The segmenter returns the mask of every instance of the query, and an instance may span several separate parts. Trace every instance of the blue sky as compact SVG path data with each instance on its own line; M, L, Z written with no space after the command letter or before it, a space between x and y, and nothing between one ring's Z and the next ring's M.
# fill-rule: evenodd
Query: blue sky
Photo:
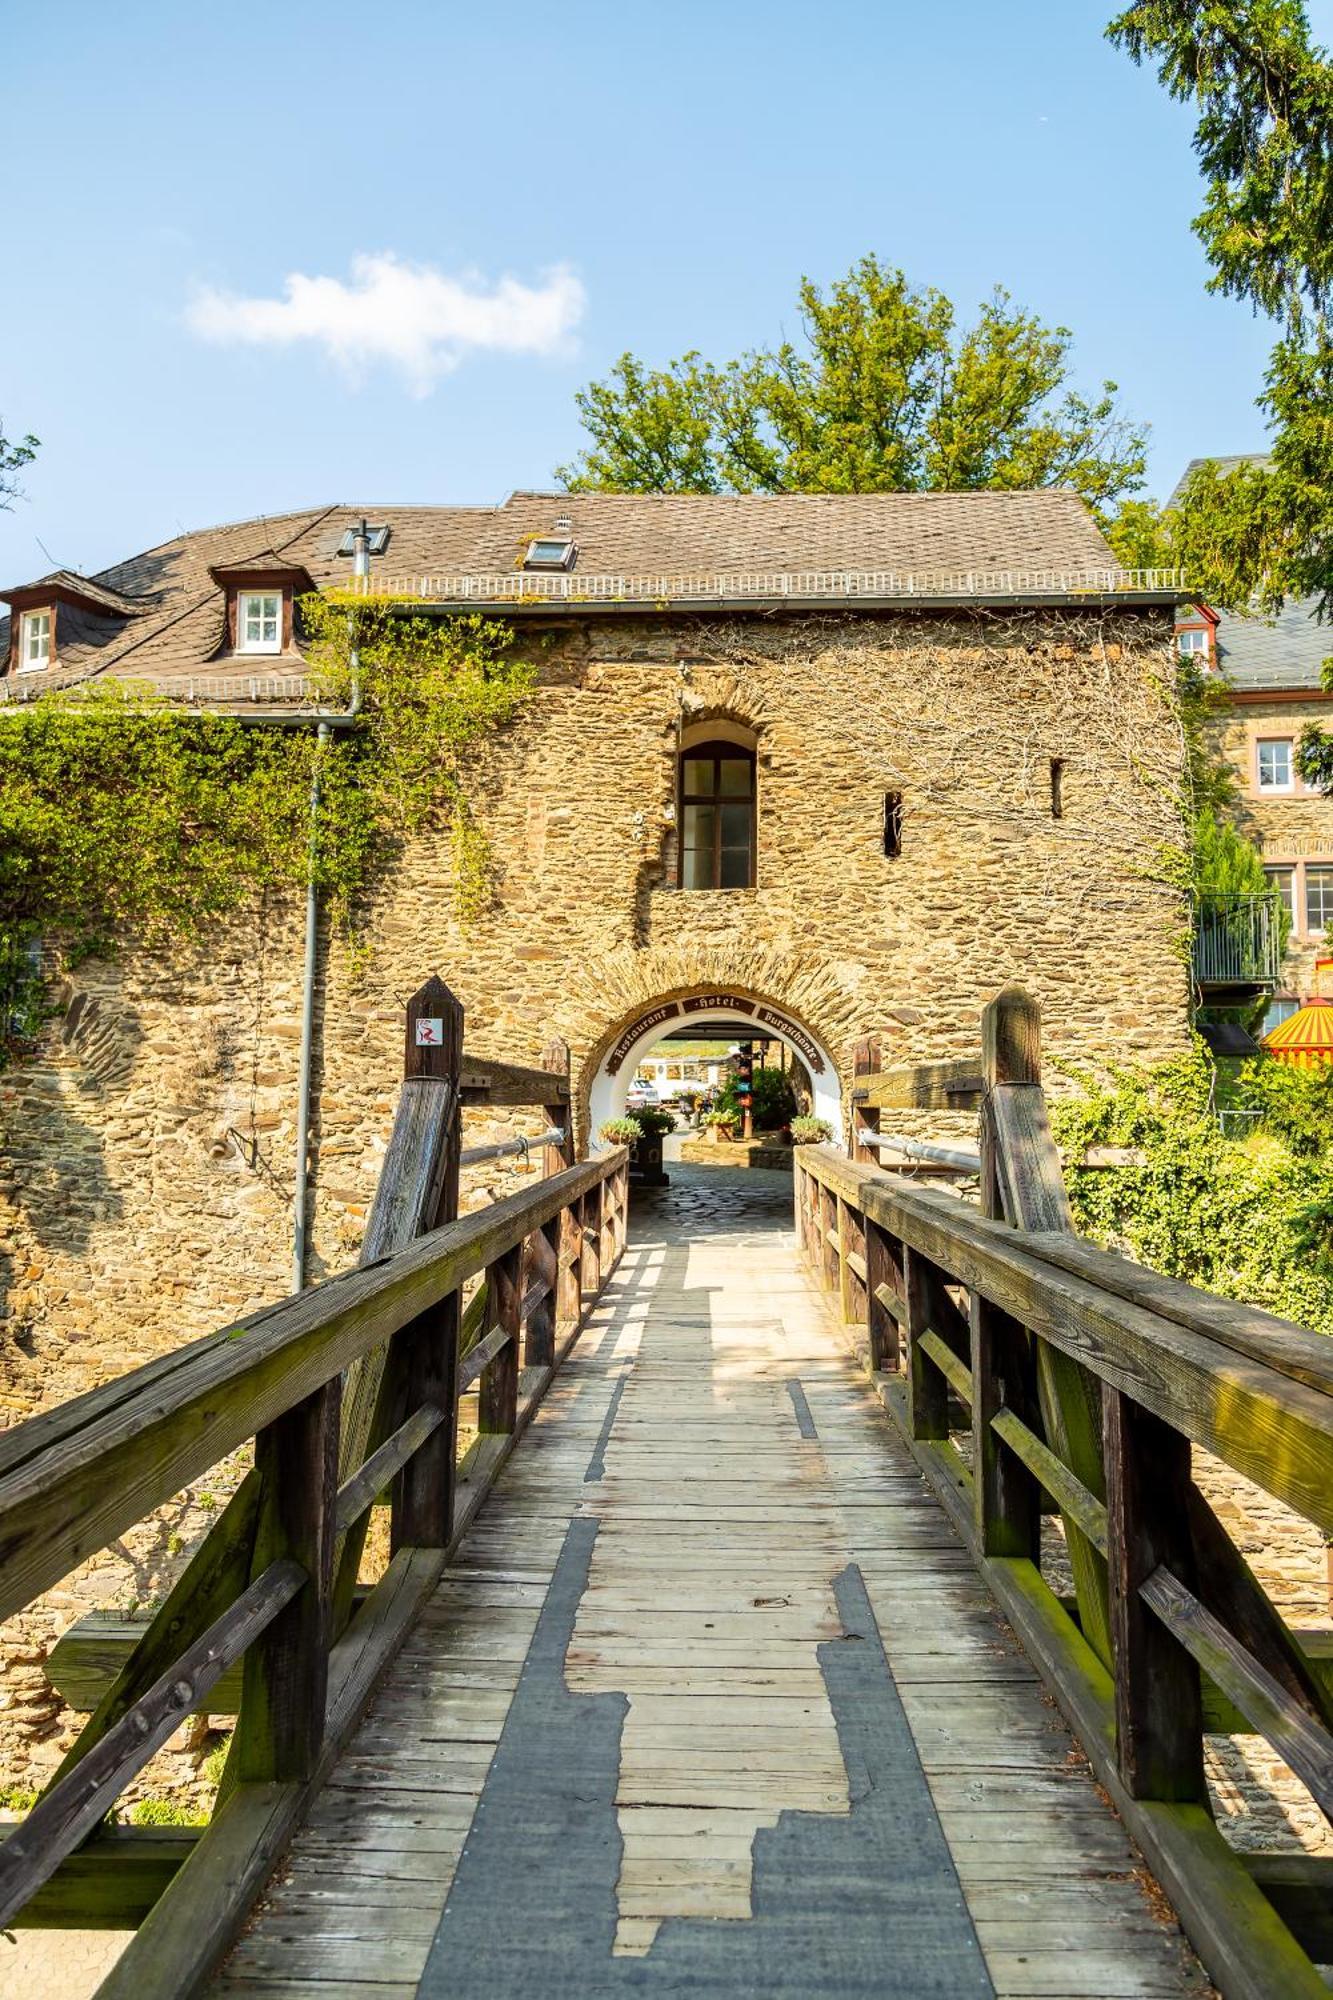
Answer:
M1205 295L1206 270L1188 226L1200 198L1187 113L1101 39L1110 0L894 1L679 0L669 9L632 0L506 0L504 7L404 0L392 8L231 0L227 8L8 2L1 7L11 144L6 150L8 306L0 339L0 409L8 429L43 439L21 503L0 517L0 579L18 583L54 562L90 571L191 526L330 500L498 502L513 486L543 485L580 444L573 392L627 348L660 362L694 345L718 359L791 330L798 275L830 280L870 250L970 307L1001 282L1027 307L1074 330L1080 386L1116 378L1128 408L1154 425L1151 490L1165 492L1188 456L1256 447L1264 436L1253 404L1271 335L1242 307ZM1333 40L1333 0L1312 0L1315 33ZM290 274L326 282L289 296Z

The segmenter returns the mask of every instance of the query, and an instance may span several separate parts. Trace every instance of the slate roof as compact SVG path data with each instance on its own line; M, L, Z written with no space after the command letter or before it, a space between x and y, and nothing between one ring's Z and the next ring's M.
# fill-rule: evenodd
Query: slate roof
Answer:
M519 491L498 507L368 505L319 507L191 532L75 583L124 607L122 616L86 621L99 629L85 632L62 613L57 664L39 678L42 687L65 685L99 674L154 679L299 676L302 656L227 655L224 592L209 571L242 564L301 564L320 588L351 581L352 563L336 551L361 518L391 530L388 548L372 562L372 577L519 577L527 538L553 533L557 519L571 522L579 576L696 573L852 571L948 572L1045 570L1076 577L1118 575L1115 559L1082 501L1071 491L1041 491L781 496L648 496ZM8 655L8 620L0 620L0 661Z
M1318 621L1314 599L1287 603L1275 620L1221 614L1216 637L1218 663L1238 692L1321 689L1323 661L1333 655L1333 627ZM1211 460L1224 473L1244 464L1268 464L1267 453L1220 455ZM1166 505L1174 505L1194 472L1210 460L1199 456L1188 463Z
M1323 661L1333 655L1333 627L1317 620L1313 601L1287 604L1274 622L1223 615L1217 630L1217 661L1237 691L1320 689Z

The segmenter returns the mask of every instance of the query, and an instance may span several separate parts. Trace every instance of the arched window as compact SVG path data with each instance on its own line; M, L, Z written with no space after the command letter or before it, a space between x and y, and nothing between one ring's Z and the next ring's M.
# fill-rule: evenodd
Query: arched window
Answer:
M684 889L745 889L755 884L756 770L754 749L734 741L714 739L685 745L679 757L679 817L680 837L679 886Z

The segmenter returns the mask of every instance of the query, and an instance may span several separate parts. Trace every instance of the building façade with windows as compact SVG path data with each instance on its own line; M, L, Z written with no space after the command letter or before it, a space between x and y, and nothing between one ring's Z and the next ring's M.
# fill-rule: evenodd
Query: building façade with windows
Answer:
M1217 676L1222 698L1209 728L1215 750L1233 769L1237 783L1235 822L1260 851L1266 874L1280 893L1291 920L1286 951L1262 1022L1263 1033L1287 1018L1316 991L1315 960L1333 952L1333 800L1306 785L1299 775L1297 749L1305 726L1333 727L1333 694L1323 686L1323 664L1333 653L1333 630L1317 619L1313 603L1293 602L1272 619L1221 614L1200 603L1182 603L1176 626L1178 651ZM1326 982L1327 997L1333 997L1333 982ZM1222 467L1241 461L1222 459Z
M473 1052L535 1062L553 1035L568 1041L582 1136L619 1108L640 1059L683 1023L729 1035L738 1016L789 1044L813 1079L815 1110L844 1126L855 1042L876 1035L886 1064L974 1052L981 1006L1004 980L1021 979L1041 1000L1052 1065L1158 1059L1182 1047L1187 1027L1186 912L1162 856L1184 840L1183 743L1172 696L1178 592L1163 578L1123 573L1076 495L1050 492L675 498L518 492L499 508L328 507L188 534L88 579L64 570L5 593L12 617L0 630L0 705L107 676L148 685L168 700L316 727L303 650L301 597L349 583L415 615L494 614L537 666L537 687L517 721L477 753L468 798L491 847L492 905L478 922L455 914L447 829L414 840L373 899L365 970L320 933L310 1168L311 1277L352 1259L389 1131L400 1071L403 998L435 970L461 995ZM148 953L133 940L62 977L44 1041L0 1080L0 1257L16 1339L5 1343L8 1413L31 1408L42 1356L59 1358L61 1395L289 1289L304 912L270 902L186 952Z

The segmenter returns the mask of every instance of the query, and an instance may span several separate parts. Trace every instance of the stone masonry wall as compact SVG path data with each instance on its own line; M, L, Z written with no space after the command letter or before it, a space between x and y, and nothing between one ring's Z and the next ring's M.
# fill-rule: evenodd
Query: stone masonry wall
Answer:
M353 1262L390 1127L401 1068L402 1004L429 971L440 970L464 1001L472 1050L532 1063L553 1033L569 1040L583 1103L601 1051L643 1004L694 988L742 988L797 1015L849 1073L853 1040L879 1031L888 1063L971 1051L982 1004L1004 980L1021 979L1041 998L1052 1059L1157 1058L1181 1044L1186 1017L1178 901L1155 880L1162 849L1178 839L1179 730L1158 685L1170 662L1170 625L1156 613L1031 613L999 617L835 619L707 625L638 618L519 633L540 663L541 684L522 720L488 748L472 778L472 803L493 847L494 908L468 930L452 914L447 838L415 841L370 912L371 969L353 982L340 947L326 943L319 1012L312 1277ZM36 1057L0 1079L0 1421L13 1421L286 1293L288 1285L302 938L298 911L268 905L191 955L123 955L79 967L58 996L66 1005ZM677 892L674 883L674 762L680 724L713 715L748 724L758 735L758 887L746 892ZM904 795L902 857L882 855L883 793ZM1063 818L1051 816L1051 758L1063 759Z

